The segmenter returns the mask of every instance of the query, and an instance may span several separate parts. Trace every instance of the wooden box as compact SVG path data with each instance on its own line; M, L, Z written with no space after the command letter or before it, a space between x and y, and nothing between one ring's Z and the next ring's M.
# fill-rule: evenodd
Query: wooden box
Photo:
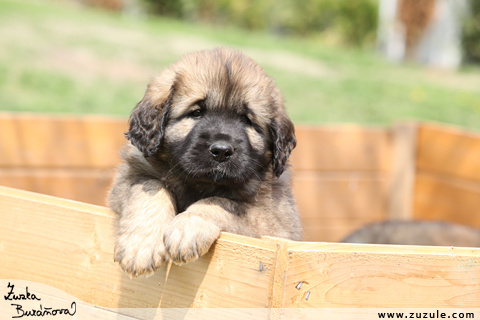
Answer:
M466 248L362 245L327 242L294 242L272 238L256 239L224 233L208 253L196 262L180 267L173 265L163 266L153 277L129 279L113 261L114 214L102 205L118 159L117 151L125 142L126 121L96 118L72 118L5 114L0 117L0 184L10 187L0 187L0 280L0 287L7 293L8 282L15 282L16 290L25 292L27 286L47 303L58 304L77 301L78 319L150 319L203 318L205 314L192 313L191 308L215 308L206 310L224 311L218 318L247 318L255 310L268 310L264 317L289 319L288 310L356 308L430 308L480 308L480 248ZM298 146L291 157L295 176L295 190L308 241L338 241L351 231L367 223L389 219L440 219L480 227L480 140L477 135L435 124L405 124L387 128L366 128L358 126L331 126L319 128L297 127ZM13 313L12 305L5 299L0 302L0 314Z
M82 308L83 314L129 313L127 308L234 308L480 308L480 248L467 248L363 245L309 242L294 242L273 238L256 239L224 233L205 257L180 267L173 265L164 266L151 277L128 278L113 261L114 214L106 208L0 186L0 258L0 279L15 279L32 282L30 290L40 296L58 301L68 300L55 291L38 288L38 284L44 284L70 294ZM2 301L0 311L8 311L11 306ZM21 281L16 288L21 292Z
M334 125L318 127L296 127L298 144L291 157L291 162L294 173L294 191L305 227L305 241L339 241L352 231L369 223L392 219L442 220L480 227L480 166L480 135L447 126L429 123L397 124L390 128L381 127L376 128L353 125ZM96 117L61 117L15 114L0 114L0 185L31 191L103 206L115 167L119 162L118 151L126 142L124 135L128 128L126 120Z

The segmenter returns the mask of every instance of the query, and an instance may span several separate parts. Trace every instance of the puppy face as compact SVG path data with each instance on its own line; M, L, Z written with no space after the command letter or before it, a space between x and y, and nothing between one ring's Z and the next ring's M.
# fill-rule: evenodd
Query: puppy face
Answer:
M211 108L208 98L195 103L192 109L176 118L171 118L167 126L164 139L165 149L182 171L187 174L189 180L204 182L212 181L219 184L232 182L239 183L256 177L262 180L266 172L262 168L267 167L271 156L265 136L258 125L254 124L248 117L246 112L238 113L232 110Z
M283 173L289 155L296 143L293 125L285 114L282 97L274 83L255 62L237 51L222 48L209 51L204 51L186 55L170 68L152 80L143 99L134 110L130 119L130 127L126 137L147 157L157 156L169 163L170 172L183 175L182 179L197 183L211 183L220 184L245 183L251 180L262 180L270 173L278 177Z

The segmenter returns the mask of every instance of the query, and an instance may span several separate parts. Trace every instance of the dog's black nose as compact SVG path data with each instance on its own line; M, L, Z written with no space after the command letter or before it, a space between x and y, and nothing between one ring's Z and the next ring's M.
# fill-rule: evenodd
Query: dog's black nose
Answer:
M226 161L233 155L234 151L233 147L229 144L225 142L215 142L210 146L209 150L214 160L219 161L217 162L222 162Z

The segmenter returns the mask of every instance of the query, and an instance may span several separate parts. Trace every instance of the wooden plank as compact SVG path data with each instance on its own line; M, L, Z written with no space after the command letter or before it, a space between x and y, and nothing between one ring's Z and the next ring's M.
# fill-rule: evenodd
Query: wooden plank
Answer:
M13 168L9 169L0 169L0 185L49 195L92 204L105 206L107 192L111 185L114 173L114 169L62 169Z
M414 218L425 220L443 220L467 225L480 228L480 183L472 182L420 171L417 174L415 189L414 208Z
M88 163L95 168L112 168L118 165L120 160L119 155L119 151L127 142L124 133L128 131L128 124L126 119L109 119L86 117L81 119L87 141Z
M0 139L0 167L63 168L111 168L119 164L118 151L126 142L123 134L127 129L127 121L97 117L60 117L1 113L0 118L0 135L4 138Z
M126 141L123 134L128 129L127 120L99 117L63 117L20 114L0 113L0 134L9 139L0 139L0 167L85 168L85 167L110 168L118 164L117 152ZM298 126L296 130L299 143L292 155L292 163L298 170L386 170L390 167L391 135L389 131L384 129L365 128L357 126L342 126L318 128L310 128Z
M463 179L476 182L480 182L480 135L471 133L450 127L431 124L422 124L419 128L417 156L417 169L420 170Z
M409 308L480 307L480 249L474 248L416 247L321 243L268 241L224 233L207 255L196 262L180 267L163 267L151 278L128 279L112 260L114 214L105 208L8 188L0 187L0 254L2 258L0 279L18 279L47 285L63 291L86 303L108 308L262 308L274 306L312 308L360 307Z
M289 241L285 239L266 236L263 236L261 239L271 243L275 243L277 246L277 255L275 263L275 271L273 276L273 280L270 286L271 293L269 303L269 308L282 308L284 304L284 299L285 295L284 293L286 277L286 272L288 263L287 250L288 243ZM279 314L272 314L273 318L279 318ZM262 270L264 265L261 265Z
M215 307L219 308L268 307L270 295L269 289L274 279L274 269L277 256L277 244L234 235L223 235L209 253L197 261L181 267L163 267L150 278L129 279L113 261L113 239L115 218L113 212L105 208L8 188L0 187L0 254L2 258L0 269L0 279L21 279L45 284L66 292L87 303L109 308L156 308ZM259 271L260 261L264 267Z
M415 173L416 167L415 163L417 138L417 125L413 123L399 123L393 127L393 145L392 168L390 176L390 181L388 201L388 218L394 220L408 220L412 218L413 200Z
M387 216L387 205L386 200L388 192L388 180L386 174L369 174L353 172L340 174L324 174L316 172L296 172L294 176L294 186L293 190L303 222L305 241L339 241L350 232L365 224L385 220ZM335 234L339 229L344 230L339 234Z
M18 130L18 126L16 125L16 121L14 121L13 115L8 114L0 113L0 156L0 167L7 165L11 165L18 164L22 163L23 157L22 153L24 152L22 146Z
M291 163L295 170L328 171L389 171L391 160L391 132L385 129L369 128L351 125L341 125L343 126L309 127L296 126L296 134L298 143L296 149L292 152L291 159Z
M289 245L289 258L287 274L285 308L448 308L452 307L475 308L480 307L480 249L394 246L315 243L293 243ZM296 286L302 282L300 289Z
M20 301L0 299L0 311L1 319L10 319L21 316L23 312L32 311L32 309L44 311L47 307L51 311L59 308L66 309L76 315L58 315L47 314L42 317L49 319L106 320L155 320L167 320L190 319L202 320L206 319L213 320L218 320L273 319L269 315L269 309L265 308L154 308L105 308L86 303L64 292L53 287L34 282L16 279L12 280L0 279L0 288L4 288L6 293L9 291L8 286L13 284L16 295L25 294L28 287L28 292L41 300L24 300ZM17 312L17 305L20 305L20 310Z

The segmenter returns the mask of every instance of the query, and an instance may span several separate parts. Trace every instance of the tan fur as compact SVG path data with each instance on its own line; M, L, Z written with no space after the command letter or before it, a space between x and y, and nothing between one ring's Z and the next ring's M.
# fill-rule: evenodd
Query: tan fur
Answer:
M296 142L292 125L283 108L283 98L274 83L254 61L236 51L228 49L217 49L187 55L152 79L142 100L131 115L141 120L131 120L130 139L134 145L127 146L122 153L123 164L119 167L113 186L108 197L108 205L119 214L119 224L115 247L115 259L129 275L150 274L169 260L177 264L190 262L205 254L222 231L230 232L254 237L269 236L302 240L302 229L291 190L290 173L286 161ZM260 129L247 128L245 132L252 148L271 159L272 163L261 167L266 172L262 178L243 182L251 184L255 191L252 199L237 201L218 196L210 196L193 202L182 212L177 207L182 195L171 193L184 183L175 179L179 164L171 164L165 168L169 155L160 147L154 156L144 156L150 149L144 148L144 144L156 146L152 141L144 139L150 129L137 128L149 119L154 130L149 132L151 137L162 130L162 120L166 123L162 143L171 146L181 143L195 127L196 121L184 115L199 108L196 102L207 98L210 113L227 109L240 113L247 106L251 112L248 116ZM283 167L278 172L273 163L274 153L280 157L278 166ZM275 151L268 148L280 140L285 141ZM280 136L267 139L276 129ZM168 107L168 120L162 119ZM229 83L235 85L228 89Z
M115 245L115 261L119 261L121 268L130 275L151 274L166 261L165 247L162 240L164 230L176 215L176 210L170 193L163 188L160 180L144 178L135 179L135 183L131 185L133 177L137 177L153 170L143 158L137 149L130 145L123 150L124 163L118 168L114 187L110 192L108 205L116 212L121 212L121 219L119 219ZM126 201L118 202L122 198Z
M183 57L169 69L165 71L153 80L153 84L149 84L149 91L155 91L155 97L162 96L166 99L165 93L158 94L153 88L159 84L163 88L165 84L173 84L172 71L181 76L181 84L178 89L179 93L173 100L175 107L171 113L172 118L176 118L185 113L192 105L196 101L200 100L208 93L216 99L212 106L220 108L234 100L243 101L248 103L255 113L255 120L266 128L268 125L271 114L280 112L279 116L285 115L283 110L274 110L269 107L270 99L273 97L278 105L283 105L283 98L274 83L269 81L264 81L269 77L266 77L262 69L252 60L244 55L242 58L247 60L254 72L245 71L240 73L233 73L232 78L243 84L242 88L239 92L235 92L226 100L223 92L222 81L218 81L219 74L217 70L223 68L222 61L209 51L202 51L192 55L187 55ZM222 54L226 55L233 67L243 62L237 57L239 52L232 50L222 50ZM201 60L203 63L196 63ZM216 84L212 88L212 83ZM240 70L245 67L239 67Z
M185 138L188 134L194 125L194 121L191 119L184 119L179 122L166 128L165 140L169 143L174 143Z
M265 145L265 141L262 138L253 128L249 128L248 130L247 128L247 133L249 140L254 148L258 150L259 150L263 149Z

